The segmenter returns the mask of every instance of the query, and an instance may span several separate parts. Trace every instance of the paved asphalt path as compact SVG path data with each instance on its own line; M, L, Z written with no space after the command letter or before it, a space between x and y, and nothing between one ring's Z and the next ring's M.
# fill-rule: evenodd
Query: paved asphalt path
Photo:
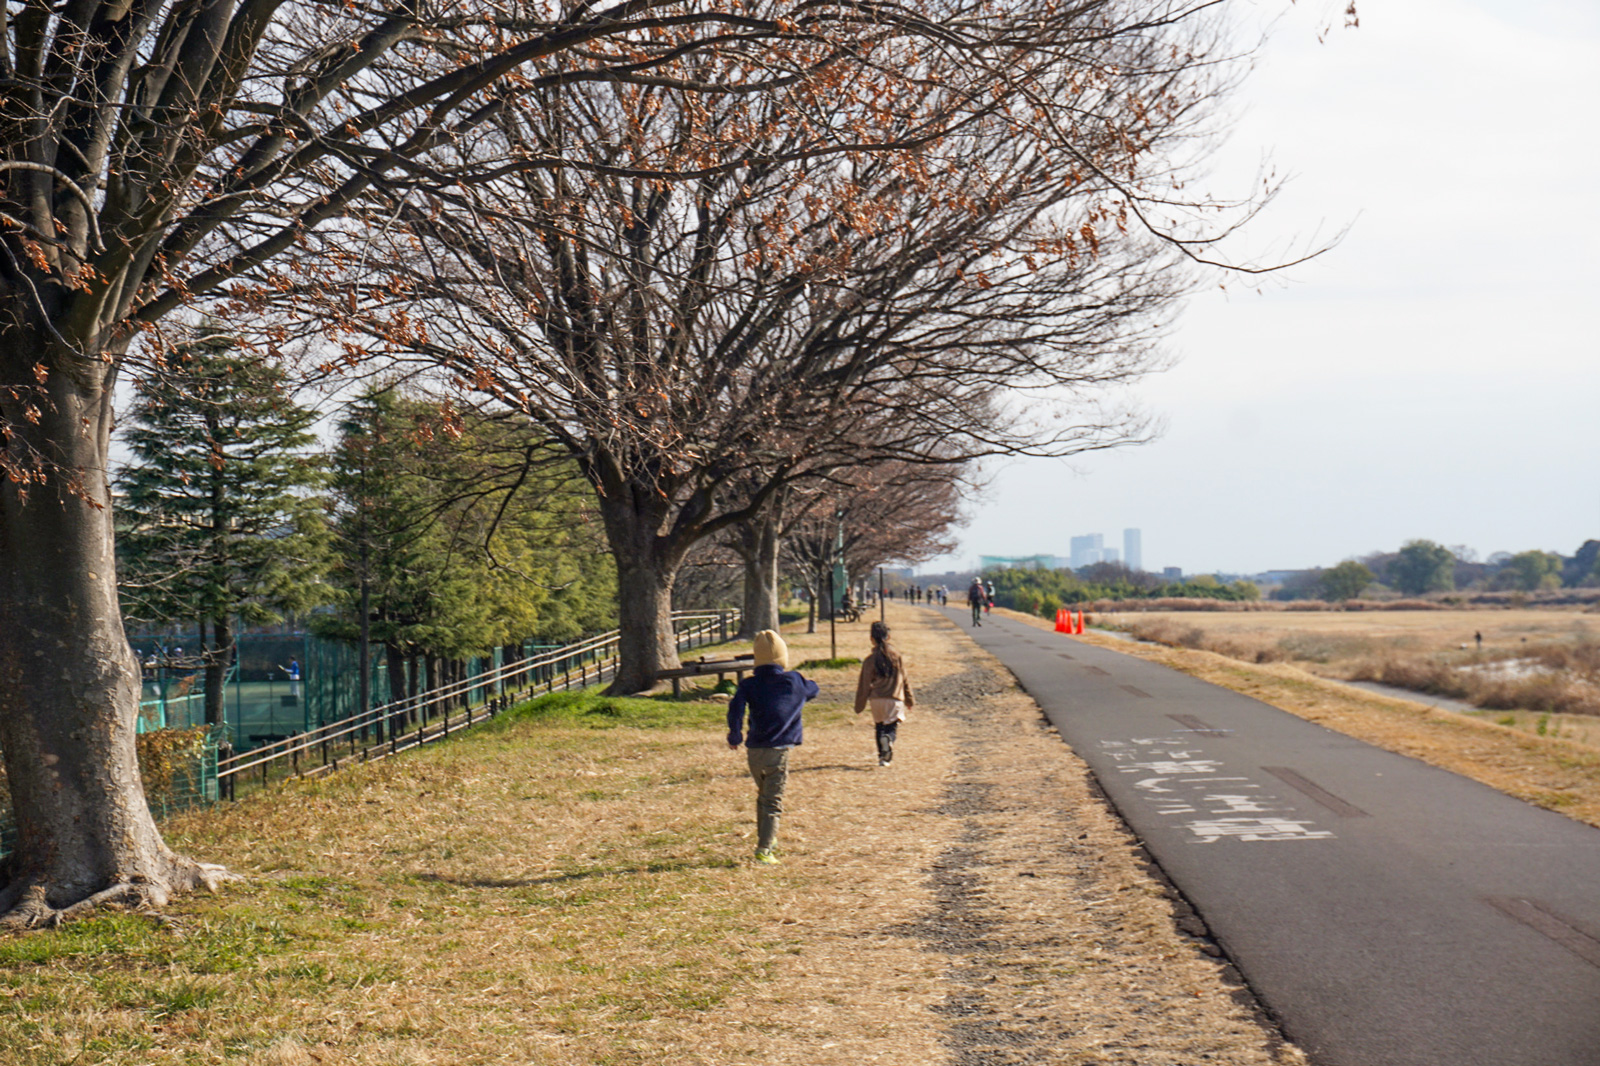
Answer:
M1600 1066L1600 831L1516 800L1480 784L1322 728L1257 701L1157 665L994 615L970 630L970 611L951 608L946 613L1008 667L1075 751L1089 763L1105 791L1289 1036L1322 1066Z

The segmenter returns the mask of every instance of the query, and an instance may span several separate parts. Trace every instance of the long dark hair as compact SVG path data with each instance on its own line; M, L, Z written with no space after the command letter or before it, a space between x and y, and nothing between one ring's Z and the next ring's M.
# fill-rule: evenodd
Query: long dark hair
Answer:
M895 669L889 646L889 628L883 621L874 621L870 628L870 636L874 646L872 656L875 672L881 676L890 676Z

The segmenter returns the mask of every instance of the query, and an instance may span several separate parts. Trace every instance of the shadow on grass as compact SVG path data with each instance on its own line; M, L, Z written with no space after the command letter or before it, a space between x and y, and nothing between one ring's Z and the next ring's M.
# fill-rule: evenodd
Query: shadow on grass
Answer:
M710 859L656 862L627 866L598 867L566 873L529 878L485 878L455 877L433 873L412 874L412 879L422 883L442 884L466 888L507 889L529 888L587 880L592 878L618 875L656 874L699 869L728 869L740 865L732 859L710 858Z

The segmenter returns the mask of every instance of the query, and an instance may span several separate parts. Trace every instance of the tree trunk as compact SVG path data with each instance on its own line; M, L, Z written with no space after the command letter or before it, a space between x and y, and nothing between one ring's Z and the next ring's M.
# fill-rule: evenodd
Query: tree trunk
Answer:
M409 692L406 675L406 665L402 650L396 641L390 640L383 643L389 691L387 703L391 706L386 713L388 737L392 742L403 729L409 705Z
M608 692L612 694L633 694L651 689L661 671L680 666L671 618L673 585L687 545L676 543L675 539L661 534L670 506L649 486L629 486L626 491L599 497L599 505L618 575L619 667Z
M0 898L0 924L24 927L78 915L105 901L161 906L173 892L217 883L223 871L177 856L164 845L147 805L137 762L135 737L139 682L137 667L122 626L114 569L113 518L106 476L112 420L110 383L96 365L80 371L81 356L72 371L55 370L47 376L47 397L31 412L23 410L27 390L0 391L0 411L9 427L5 461L21 466L35 455L52 465L43 483L23 484L0 474L0 739L19 839ZM16 362L48 358L35 346L25 352L0 352L12 381Z
M204 619L202 620L200 633L201 649L204 658L205 682L204 713L206 725L219 726L224 723L226 694L225 685L228 669L232 662L236 643L229 618L211 619L212 640L209 645L206 640Z
M412 694L407 680L407 662L401 647L397 641L384 641L384 646L386 669L389 687L389 702L408 700Z
M407 714L409 724L414 725L420 724L420 710L417 704L417 698L421 692L421 680L419 673L422 665L420 654L414 653L407 658L408 682L407 689L409 702Z
M443 659L434 655L428 655L425 662L427 679L425 683L429 691L440 687L443 681L441 667ZM423 720L425 724L439 713L438 698L434 697L427 700L423 710Z
M373 708L371 688L372 670L371 637L371 618L370 583L367 577L366 545L363 541L362 548L362 572L360 592L360 615L358 649L358 659L360 666L360 675L358 685L358 713L364 715Z
M737 550L743 563L743 615L738 637L748 639L761 630L777 630L779 626L777 587L780 539L778 515L767 513L740 525L737 531Z

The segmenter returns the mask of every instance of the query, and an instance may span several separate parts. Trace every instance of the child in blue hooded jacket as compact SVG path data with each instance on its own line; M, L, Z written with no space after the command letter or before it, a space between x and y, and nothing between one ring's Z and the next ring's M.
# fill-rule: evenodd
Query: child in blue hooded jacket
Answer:
M749 769L757 789L757 818L758 836L755 861L770 865L778 862L773 849L783 808L789 750L803 742L802 709L806 701L817 697L819 690L816 683L787 668L788 649L778 632L765 629L754 636L754 672L740 682L728 705L728 746L735 751L744 743ZM749 735L742 734L746 709L749 713Z

